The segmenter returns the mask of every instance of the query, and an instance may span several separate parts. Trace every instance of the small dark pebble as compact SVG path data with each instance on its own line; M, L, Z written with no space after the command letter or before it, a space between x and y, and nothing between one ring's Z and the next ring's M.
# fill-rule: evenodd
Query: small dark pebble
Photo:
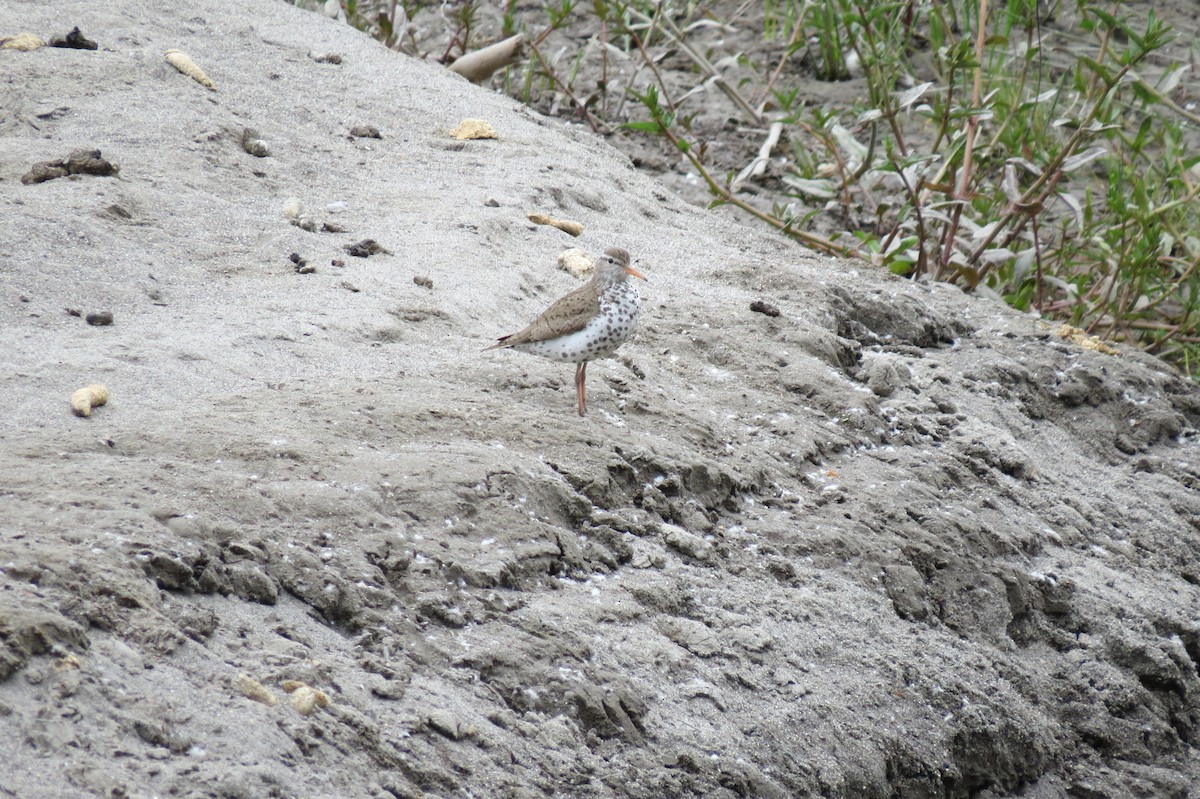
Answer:
M356 125L350 129L350 136L358 138L370 138L381 139L382 137L378 128L371 125Z
M495 208L500 207L500 202L494 199L490 199L485 202L485 206Z
M79 309L73 308L65 308L66 313L71 316L76 317L82 317L82 313Z
M414 284L424 287L428 289L433 289L434 285L431 278L424 276L414 276L413 279Z
M357 294L360 290L357 286L352 283L348 281L343 281L340 285L344 288Z
M297 253L294 252L289 255L288 259L294 264L301 265L305 262L303 258Z
M49 40L48 45L52 47L77 49L92 50L98 50L97 43L88 39L81 34L79 27L75 26L66 36L54 36Z
M319 63L342 64L342 55L339 53L310 53L310 57L316 62Z
M391 253L372 239L365 239L357 243L345 246L346 251L352 256L365 258L371 255L382 253L390 254Z
M751 311L761 313L771 317L777 317L781 314L779 310L776 306L761 300L756 300L751 303L750 308Z
M345 267L345 262L341 259L333 259L330 264L335 267Z
M324 222L321 227L322 232L339 233L347 232L347 228L338 223L332 222Z
M101 312L90 313L85 316L87 324L95 326L105 326L112 325L114 320L113 313L106 311Z

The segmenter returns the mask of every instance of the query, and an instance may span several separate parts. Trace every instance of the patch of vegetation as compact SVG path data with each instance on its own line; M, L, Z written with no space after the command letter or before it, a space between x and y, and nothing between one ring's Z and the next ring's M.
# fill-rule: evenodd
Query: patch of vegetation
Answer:
M1171 99L1191 69L1163 58L1173 33L1153 11L1128 14L1120 2L996 0L765 0L761 3L675 3L644 0L544 0L535 7L474 1L434 4L341 0L340 9L351 23L412 54L448 61L496 36L524 33L530 58L496 76L506 91L546 112L576 116L600 132L626 131L660 139L705 183L714 205L730 204L818 250L864 259L908 278L946 281L1161 355L1194 376L1200 372L1200 154L1191 128L1200 118ZM701 118L719 104L722 115L758 135L758 152L742 146L743 168L721 164L712 152L730 128ZM814 101L811 86L840 82L854 88L829 101ZM442 30L424 38L413 34L423 17Z

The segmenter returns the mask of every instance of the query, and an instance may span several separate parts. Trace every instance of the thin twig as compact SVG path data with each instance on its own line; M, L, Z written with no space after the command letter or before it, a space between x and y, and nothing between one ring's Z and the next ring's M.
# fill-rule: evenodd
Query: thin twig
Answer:
M610 132L610 127L592 113L583 102L579 100L570 88L566 86L546 61L536 44L530 42L530 48L546 73L582 114L594 132Z
M769 78L758 100L757 105L761 106L770 94L784 67L791 55L801 33L809 5L805 4L799 13L798 18L777 66Z
M694 61L733 102L757 124L763 124L762 116L733 87L728 84L718 70L700 53L685 40L684 35L667 14L660 17L661 22L663 31ZM642 12L630 6L629 12L647 22L651 19Z
M979 126L978 111L981 105L984 50L987 30L988 0L980 0L976 25L977 29L975 48L976 65L974 71L970 112L966 117L966 133L962 167L959 172L957 185L951 199L955 201L950 217L950 224L946 227L940 266L941 270L949 265L965 202L972 184L973 170L974 145Z

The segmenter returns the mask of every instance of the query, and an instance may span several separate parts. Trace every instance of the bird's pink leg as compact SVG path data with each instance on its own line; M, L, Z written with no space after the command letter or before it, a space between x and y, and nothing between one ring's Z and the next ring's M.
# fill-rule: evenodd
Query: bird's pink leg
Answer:
M583 361L577 367L575 379L575 383L577 391L578 407L578 412L581 417L586 414L585 375L586 371L587 361Z

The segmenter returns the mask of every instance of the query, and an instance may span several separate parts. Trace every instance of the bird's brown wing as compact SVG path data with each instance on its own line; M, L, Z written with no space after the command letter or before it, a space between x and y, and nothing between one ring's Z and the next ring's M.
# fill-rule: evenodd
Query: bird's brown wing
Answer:
M520 344L543 341L570 334L582 329L599 310L599 298L594 286L589 283L555 301L551 306L529 325L520 331L500 338L497 343L485 349L512 347Z

